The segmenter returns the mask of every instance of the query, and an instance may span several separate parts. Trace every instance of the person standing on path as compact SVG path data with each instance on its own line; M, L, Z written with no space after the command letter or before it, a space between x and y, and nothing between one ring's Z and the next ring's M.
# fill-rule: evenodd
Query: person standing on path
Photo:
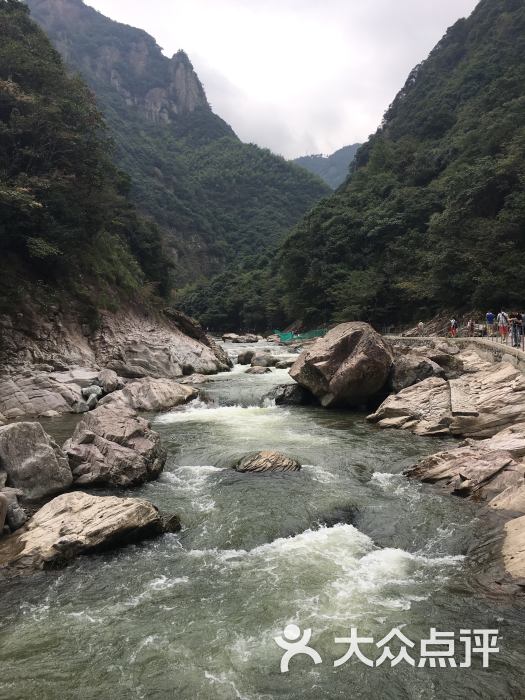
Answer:
M468 337L474 337L474 331L475 327L474 320L471 318L470 318L467 324Z
M522 315L514 310L509 317L509 321L512 327L512 337L513 347L519 348L521 344L521 335Z
M488 337L492 337L493 335L493 329L494 325L495 315L491 309L486 315L486 321L487 325Z
M521 313L520 311L522 318L521 331L521 335L523 339L525 336L525 312L523 311Z
M451 326L451 337L456 337L458 323L455 317L453 316L450 322Z
M502 338L503 342L506 342L506 338L508 329L509 322L509 318L504 309L502 308L500 313L498 314L497 321L501 338Z
M417 327L419 337L422 337L423 335L424 329L424 325L422 321L420 321Z

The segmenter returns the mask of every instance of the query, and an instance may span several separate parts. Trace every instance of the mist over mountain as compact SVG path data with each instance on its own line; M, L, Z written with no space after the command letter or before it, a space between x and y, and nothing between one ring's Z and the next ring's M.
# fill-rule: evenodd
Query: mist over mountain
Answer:
M51 38L72 70L78 70L95 93L116 143L114 162L132 177L131 196L142 212L152 217L162 230L171 255L176 264L176 287L222 271L225 266L279 244L303 215L331 190L321 179L265 149L241 142L227 123L211 111L203 87L187 55L180 50L170 60L147 32L111 20L78 0L27 0L33 16Z
M349 173L349 167L354 158L357 151L362 144L356 143L342 148L327 156L320 154L299 157L292 161L298 165L304 167L320 176L329 184L332 189L336 189L340 184L344 182Z

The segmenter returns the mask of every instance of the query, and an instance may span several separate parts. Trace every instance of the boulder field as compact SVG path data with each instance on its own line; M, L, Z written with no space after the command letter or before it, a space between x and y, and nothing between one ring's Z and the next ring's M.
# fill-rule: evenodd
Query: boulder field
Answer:
M194 374L210 375L231 369L232 363L225 351L206 336L195 321L170 309L164 316L155 316L146 308L138 304L123 303L118 313L102 312L96 328L91 327L73 299L51 308L47 317L28 304L17 315L0 315L0 420L47 415L53 416L68 413L84 413L96 406L99 397L92 393L84 397L82 390L98 385L106 395L124 386L125 380L142 378L175 379Z

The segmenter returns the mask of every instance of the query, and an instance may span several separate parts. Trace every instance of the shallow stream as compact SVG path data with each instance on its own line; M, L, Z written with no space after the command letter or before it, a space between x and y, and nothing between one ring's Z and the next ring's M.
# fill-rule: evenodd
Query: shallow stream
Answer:
M286 369L255 377L238 366L205 385L208 402L198 401L187 407L149 418L168 451L168 461L160 480L118 495L148 498L164 513L179 513L184 531L107 554L82 558L65 570L14 583L0 591L0 698L8 700L297 700L345 699L380 700L524 700L523 673L525 661L525 619L519 609L485 600L470 587L466 553L490 533L477 516L477 506L438 493L432 488L407 481L401 474L404 467L449 443L366 426L363 413L310 407L276 407L263 397L275 384L290 381ZM335 643L334 638L349 638L351 627L374 642L359 646L365 657L378 660L384 648L375 646L396 626L415 645L406 649L415 662L414 668L404 660L392 667L389 660L374 668L353 657L335 668L333 663L345 654L350 644ZM240 475L230 468L240 457L259 449L276 449L304 464L298 474ZM421 640L429 638L430 628L455 633L457 667L418 667ZM472 667L459 667L466 657L459 636L462 629L499 629L499 653L490 653L490 667L483 669L481 653L472 653ZM274 640L291 623L311 632L310 646L322 656L319 665L304 653L291 659L288 673L280 673L283 651ZM63 440L72 432L72 422L64 419L47 423L46 430ZM395 639L388 643L395 657L403 644ZM245 348L229 345L232 355Z

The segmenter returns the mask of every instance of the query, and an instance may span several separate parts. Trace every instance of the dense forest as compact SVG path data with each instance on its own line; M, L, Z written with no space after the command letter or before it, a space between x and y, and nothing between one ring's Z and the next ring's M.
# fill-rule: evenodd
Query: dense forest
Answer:
M111 157L114 146L93 94L80 78L70 75L59 54L36 22L30 20L28 8L16 0L0 0L0 308L13 309L26 294L43 296L46 289L68 288L94 309L104 303L104 299L92 299L92 292L82 281L84 277L109 284L131 294L141 292L146 296L169 297L173 264L166 252L159 227L150 219L143 216L129 199L130 177L115 166Z
M296 158L293 162L319 175L329 184L332 189L336 189L341 184L345 181L349 173L349 167L355 156L357 151L362 144L357 143L342 148L327 157L321 154L309 155Z
M33 16L50 36L73 70L79 70L95 94L115 139L114 162L132 177L132 200L160 226L176 266L175 277L177 289L206 275L207 279L249 256L257 255L281 242L309 209L331 192L329 186L317 176L256 145L242 143L227 124L211 110L200 82L186 54L180 50L171 60L162 54L162 50L146 32L111 20L78 0L27 0Z
M405 85L386 112L381 127L358 152L348 179L331 198L324 200L306 216L283 246L281 279L285 289L283 301L288 318L300 319L308 327L322 322L358 319L393 322L410 321L443 309L476 308L484 312L491 306L524 304L521 284L525 267L525 9L523 0L481 0L472 15L451 27L426 60L412 71Z
M524 305L520 282L525 268L525 8L523 0L482 0L468 19L462 19L452 26L426 60L415 68L390 107L376 133L359 149L346 182L305 216L269 264L224 280L221 316L213 302L217 289L198 283L182 301L186 310L225 323L224 316L229 309L228 324L241 321L235 302L243 278L255 276L253 300L259 299L259 307L251 310L251 318L265 318L262 327L295 322L296 327L308 328L349 320L368 320L378 324L411 323L445 309L476 309L484 313L488 307ZM267 290L278 292L279 304Z

